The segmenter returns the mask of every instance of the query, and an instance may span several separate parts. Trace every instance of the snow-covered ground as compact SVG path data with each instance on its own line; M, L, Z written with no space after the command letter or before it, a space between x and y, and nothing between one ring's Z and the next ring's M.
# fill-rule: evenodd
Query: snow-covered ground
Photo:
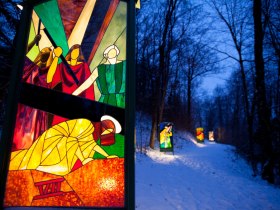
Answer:
M184 133L175 133L174 138L174 154L159 152L158 147L154 150L149 149L136 152L136 210L280 210L280 188L267 183L259 177L252 177L252 172L249 165L239 156L235 153L233 147L212 142L206 140L204 144L197 144L193 137ZM137 134L137 140L141 141L148 136L143 130L138 129Z

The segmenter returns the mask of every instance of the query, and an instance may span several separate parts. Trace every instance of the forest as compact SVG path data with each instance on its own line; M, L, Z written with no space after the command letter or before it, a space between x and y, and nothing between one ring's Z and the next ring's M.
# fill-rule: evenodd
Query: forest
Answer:
M238 153L244 156L252 166L252 174L263 178L273 183L275 174L280 174L280 12L280 2L272 0L254 0L250 1L226 0L141 0L141 8L136 10L135 42L136 52L136 109L140 116L149 116L150 137L143 142L139 142L136 138L136 147L149 147L153 149L157 143L157 129L160 122L169 121L173 122L176 129L181 130L195 134L196 127L202 127L207 131L214 131L216 142L235 146ZM21 0L0 1L0 77L1 127L4 123L5 109L5 99L8 94L9 78L13 60L14 46L13 42L19 22L21 10L16 6ZM218 75L227 75L224 84L218 86L211 92L207 92L201 85L203 80L208 77L215 81Z
M136 67L137 81L137 111L147 113L151 116L151 132L149 142L149 147L154 148L156 137L156 128L159 122L166 121L173 121L177 129L182 129L195 134L195 127L202 127L207 131L214 130L216 141L236 146L238 152L246 157L252 166L253 175L261 175L273 183L273 170L279 170L279 142L279 94L280 56L279 52L280 4L276 1L264 1L256 0L252 1L224 0L184 1L175 0L165 1L148 1L142 1L141 9L137 13L137 34L136 45L137 63ZM218 85L211 94L201 88L203 78L211 76L215 79L217 74L230 74L224 85Z

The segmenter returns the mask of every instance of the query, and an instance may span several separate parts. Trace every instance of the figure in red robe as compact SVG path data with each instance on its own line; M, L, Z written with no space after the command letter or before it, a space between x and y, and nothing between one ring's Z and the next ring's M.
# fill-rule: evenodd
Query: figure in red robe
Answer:
M62 92L69 94L71 94L77 89L79 84L76 84L74 79L69 73L65 64L63 63L58 64L59 57L62 53L62 48L58 47L54 49L54 54L55 56L47 74L47 82L51 88L54 88L57 84L61 82L62 86ZM79 82L80 83L84 82L90 75L91 73L87 63L86 63L80 47L81 46L77 44L72 46L65 58L65 59L69 65ZM94 87L93 86L90 88L78 96L88 99L93 100L95 99L94 94ZM54 116L52 123L53 126L68 119L58 116Z
M36 139L46 130L48 125L47 120L48 117L46 112L21 104L18 104L18 108L15 127L14 131L13 146L12 151L16 150L25 149L29 148ZM35 85L43 87L47 87L46 78L49 67L52 62L52 48L43 48L33 62L27 57L26 57L23 71L22 82L24 82Z

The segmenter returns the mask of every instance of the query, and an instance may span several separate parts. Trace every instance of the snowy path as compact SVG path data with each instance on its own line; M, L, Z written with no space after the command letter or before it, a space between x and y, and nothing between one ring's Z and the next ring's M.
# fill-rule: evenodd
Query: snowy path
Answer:
M237 157L232 151L232 147L206 141L204 145L200 145L195 144L191 141L180 139L181 143L175 145L175 155L161 153L157 150L148 150L147 155L136 153L136 209L139 210L252 210L280 210L280 188L277 188L258 178L252 178L250 168L242 159Z

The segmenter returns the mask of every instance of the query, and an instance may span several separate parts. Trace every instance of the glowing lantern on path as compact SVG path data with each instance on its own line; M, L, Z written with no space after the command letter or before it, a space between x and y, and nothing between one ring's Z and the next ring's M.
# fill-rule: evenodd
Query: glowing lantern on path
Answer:
M197 142L204 142L204 132L203 134L204 130L202 127L198 127L200 128L196 128L196 134Z
M209 134L208 132L209 138L208 136L209 140L210 141L214 141L214 131L209 131Z
M161 122L159 126L159 135L160 147L160 151L167 152L173 152L173 123L169 122Z

